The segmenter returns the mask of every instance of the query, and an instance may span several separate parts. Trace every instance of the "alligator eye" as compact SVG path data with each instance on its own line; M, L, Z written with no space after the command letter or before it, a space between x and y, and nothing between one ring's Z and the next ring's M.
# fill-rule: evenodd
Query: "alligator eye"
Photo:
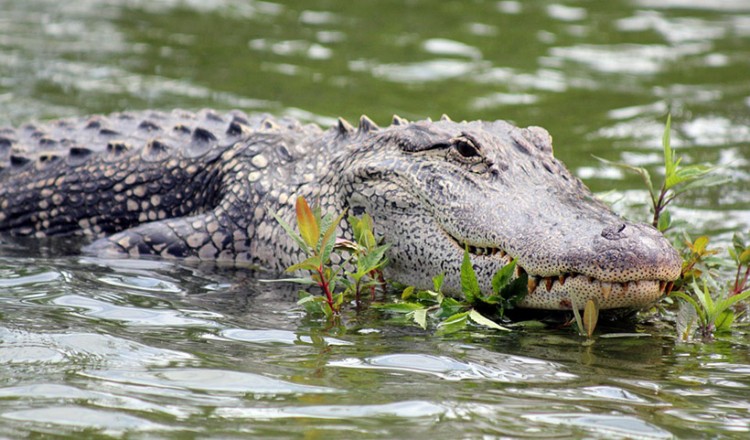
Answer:
M457 139L455 142L455 147L459 154L467 158L479 156L479 152L477 148L474 143L469 140L465 139Z

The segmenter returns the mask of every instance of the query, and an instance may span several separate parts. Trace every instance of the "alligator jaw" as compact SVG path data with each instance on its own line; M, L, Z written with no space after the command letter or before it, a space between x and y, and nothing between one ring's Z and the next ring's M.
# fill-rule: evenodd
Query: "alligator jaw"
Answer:
M571 309L575 306L581 310L589 299L595 299L600 309L625 308L637 308L651 305L664 295L670 293L673 281L653 279L639 279L616 282L603 281L587 275L576 273L565 273L543 276L530 273L516 261L515 278L526 272L528 279L528 293L518 305L519 307L552 310ZM445 231L443 231L459 249L466 249L474 259L488 259L493 260L503 266L517 259L504 250L498 247L476 246L462 242Z

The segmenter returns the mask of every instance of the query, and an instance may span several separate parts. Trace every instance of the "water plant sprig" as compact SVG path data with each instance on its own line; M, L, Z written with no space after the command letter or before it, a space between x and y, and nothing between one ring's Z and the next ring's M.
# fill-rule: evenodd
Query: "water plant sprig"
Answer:
M310 273L309 277L278 280L318 286L324 295L320 297L301 290L299 304L304 305L310 312L322 312L329 317L339 314L346 297L352 295L359 301L361 289L372 287L383 281L382 268L386 263L385 253L390 245L379 245L375 240L372 228L372 221L366 213L362 218L348 217L355 236L354 241L337 239L336 229L346 213L334 217L330 212L323 216L319 209L311 209L304 197L299 196L295 204L298 233L278 215L273 215L289 236L296 242L306 257L304 260L287 268L286 272L306 271ZM342 263L337 265L331 264L331 255L335 252L339 253ZM355 267L355 271L346 271L347 266ZM345 288L336 294L337 285ZM350 257L346 258L343 253L349 253Z
M441 291L445 277L442 273L433 278L433 289L418 290L411 286L404 289L400 302L376 305L377 308L403 314L422 328L427 329L431 321L435 321L436 334L443 335L457 332L467 327L470 321L480 326L498 330L509 331L510 329L489 318L485 311L489 311L498 318L503 318L505 310L512 308L526 296L528 282L526 273L514 278L515 261L502 267L492 278L492 294L486 295L482 292L467 250L465 250L460 272L462 299L447 296Z
M599 158L596 158L605 163L637 174L641 177L649 192L652 212L652 225L664 233L671 225L671 214L665 208L679 196L695 188L703 188L720 185L726 183L731 179L727 177L716 173L717 167L702 164L682 165L682 157L678 157L671 145L671 115L668 115L662 137L662 141L664 165L664 179L659 188L654 186L651 173L645 168Z
M732 324L738 316L731 308L740 301L750 298L750 291L746 291L739 294L722 294L716 299L712 298L711 290L719 290L709 288L708 276L701 279L703 285L699 285L697 281L693 280L691 284L693 296L683 292L672 292L672 296L678 297L688 303L695 310L698 321L697 329L703 340L711 340L715 333L729 331ZM691 326L688 324L684 335L680 335L682 339L689 339Z
M678 244L683 242L683 263L680 277L675 283L671 296L680 299L692 309L692 314L681 313L677 314L677 326L680 339L688 340L695 329L704 340L711 340L716 333L728 331L738 315L734 308L741 301L750 296L748 281L750 277L750 250L741 234L735 234L729 253L736 266L734 283L731 289L725 288L714 280L715 270L726 262L714 256L719 252L708 247L709 237L701 236L692 241L685 232L683 240L677 240ZM662 138L664 166L664 179L658 190L653 186L651 175L645 168L599 159L606 163L636 173L641 176L649 192L653 216L652 224L664 233L672 226L672 218L666 207L679 196L692 189L709 187L724 184L731 180L727 177L714 173L718 167L706 165L684 165L671 146L671 116L668 116ZM693 328L693 320L697 320L697 327Z

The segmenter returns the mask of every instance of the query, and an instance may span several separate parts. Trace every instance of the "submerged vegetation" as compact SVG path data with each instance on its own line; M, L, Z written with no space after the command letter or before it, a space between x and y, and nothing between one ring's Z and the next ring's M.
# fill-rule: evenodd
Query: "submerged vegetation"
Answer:
M598 158L604 163L638 174L648 190L653 226L670 237L683 258L681 277L665 289L668 295L657 308L664 317L674 316L678 339L685 341L692 340L696 334L706 341L713 339L716 334L729 331L744 310L741 301L750 298L750 248L743 233L736 233L727 258L718 257L719 250L709 248L709 238L703 235L692 241L683 222L678 228L667 207L679 196L692 189L720 185L729 182L728 178L716 172L716 167L705 165L684 165L670 145L671 118L668 116L662 140L664 165L664 178L660 186L654 186L652 176L648 169ZM373 230L372 218L368 215L347 217L353 236L351 240L336 238L336 228L345 215L322 214L318 208L312 209L303 197L298 197L296 204L298 233L280 218L276 218L284 229L297 243L306 256L305 260L288 268L287 272L308 271L309 277L284 280L316 286L322 290L323 297L301 290L299 303L311 313L324 315L333 321L340 318L342 305L350 300L360 304L362 291L369 290L374 301L376 287L387 288L382 271L387 262L385 254L390 245L377 242ZM371 304L374 308L399 315L425 329L434 328L437 334L448 334L464 329L470 324L505 331L522 323L511 324L504 315L527 294L527 275L522 272L514 277L515 261L501 268L493 277L491 294L482 293L468 253L465 249L461 272L461 298L453 298L442 293L444 273L433 276L433 289L419 290L412 286L404 287L400 298L392 302ZM585 304L574 304L573 311L579 334L591 338L596 327L599 313L597 301L589 299ZM331 264L332 254L338 254L339 264ZM730 267L733 281L729 281L726 275Z

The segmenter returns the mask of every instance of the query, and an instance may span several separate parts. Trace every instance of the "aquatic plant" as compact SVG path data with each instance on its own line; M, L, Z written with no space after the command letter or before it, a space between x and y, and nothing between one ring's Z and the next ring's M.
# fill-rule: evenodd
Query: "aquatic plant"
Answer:
M528 277L524 272L513 278L516 265L515 261L503 266L492 278L492 294L485 295L481 290L467 250L465 250L461 268L461 284L462 298L453 298L442 293L444 274L433 277L433 289L418 290L411 286L404 288L400 300L391 303L375 305L380 309L402 314L426 330L434 320L437 334L449 334L465 329L470 321L477 325L499 330L509 331L510 329L495 322L504 317L505 310L512 308L527 294ZM486 315L493 316L495 320L491 319Z
M681 195L696 188L704 188L723 184L729 181L727 177L713 172L718 168L712 166L701 164L683 165L681 157L677 157L674 150L671 146L671 115L668 114L662 139L664 166L664 180L658 189L653 184L653 180L649 171L645 168L623 163L610 161L600 158L596 158L607 164L638 174L642 179L649 193L653 216L652 221L653 226L664 232L671 226L671 214L666 209L668 205Z
M732 247L728 251L731 261L717 257L718 251L708 247L710 238L702 235L693 241L684 230L681 238L676 241L683 257L681 276L672 286L668 286L666 290L671 297L681 299L692 311L678 313L676 326L680 340L691 340L694 330L705 340L711 340L716 333L728 331L741 311L733 310L739 303L750 296L748 281L750 277L750 250L742 234L735 234ZM665 233L672 225L672 218L666 207L679 196L692 189L710 187L727 183L731 179L715 172L717 167L702 164L684 165L671 146L671 117L668 115L662 139L664 166L664 180L657 191L650 173L645 168L599 159L606 163L636 173L641 176L649 192L653 216L652 224ZM736 266L733 286L729 289L729 283L716 282L721 266L731 266L732 262Z
M366 213L359 217L349 216L347 220L353 232L353 240L337 239L335 234L337 226L343 217L343 213L334 219L332 212L322 215L319 209L311 209L304 197L299 197L295 204L298 233L286 222L277 215L276 219L288 234L293 238L305 255L306 259L287 268L286 272L308 271L309 277L278 280L318 286L324 296L314 295L301 290L299 303L313 313L323 312L329 318L339 315L345 298L352 297L358 302L363 289L370 289L372 299L376 286L385 284L382 269L387 262L385 254L390 245L378 243L374 235L372 218ZM512 307L525 296L527 281L525 273L513 279L514 262L503 267L492 279L492 295L484 295L481 290L467 250L465 250L461 271L462 300L449 297L442 294L443 274L433 277L433 290L416 290L413 286L405 288L399 302L386 304L377 304L376 308L404 314L426 330L428 316L442 319L437 326L437 333L444 334L455 332L465 327L471 321L479 325L500 330L509 330L479 312L478 308L491 308L495 315L502 317L505 309ZM335 265L330 262L333 253L339 254L339 264ZM337 293L337 286L343 286Z
M375 286L383 282L382 267L386 264L385 251L389 248L388 244L380 245L376 242L372 229L372 219L366 214L361 218L348 217L349 222L354 232L354 241L337 239L336 230L345 213L339 214L335 219L332 213L321 215L320 209L312 210L304 198L299 196L295 205L298 233L287 223L277 215L274 216L288 235L294 239L307 258L302 261L287 268L286 272L306 271L310 273L309 277L278 280L318 286L322 291L324 296L315 296L301 290L300 304L315 312L322 312L327 316L338 315L345 298L353 295L355 299L359 300L362 289ZM332 253L340 253L343 263L338 265L331 264ZM344 289L336 293L338 285L343 285ZM353 271L346 270L353 266ZM348 253L350 258L345 258Z

